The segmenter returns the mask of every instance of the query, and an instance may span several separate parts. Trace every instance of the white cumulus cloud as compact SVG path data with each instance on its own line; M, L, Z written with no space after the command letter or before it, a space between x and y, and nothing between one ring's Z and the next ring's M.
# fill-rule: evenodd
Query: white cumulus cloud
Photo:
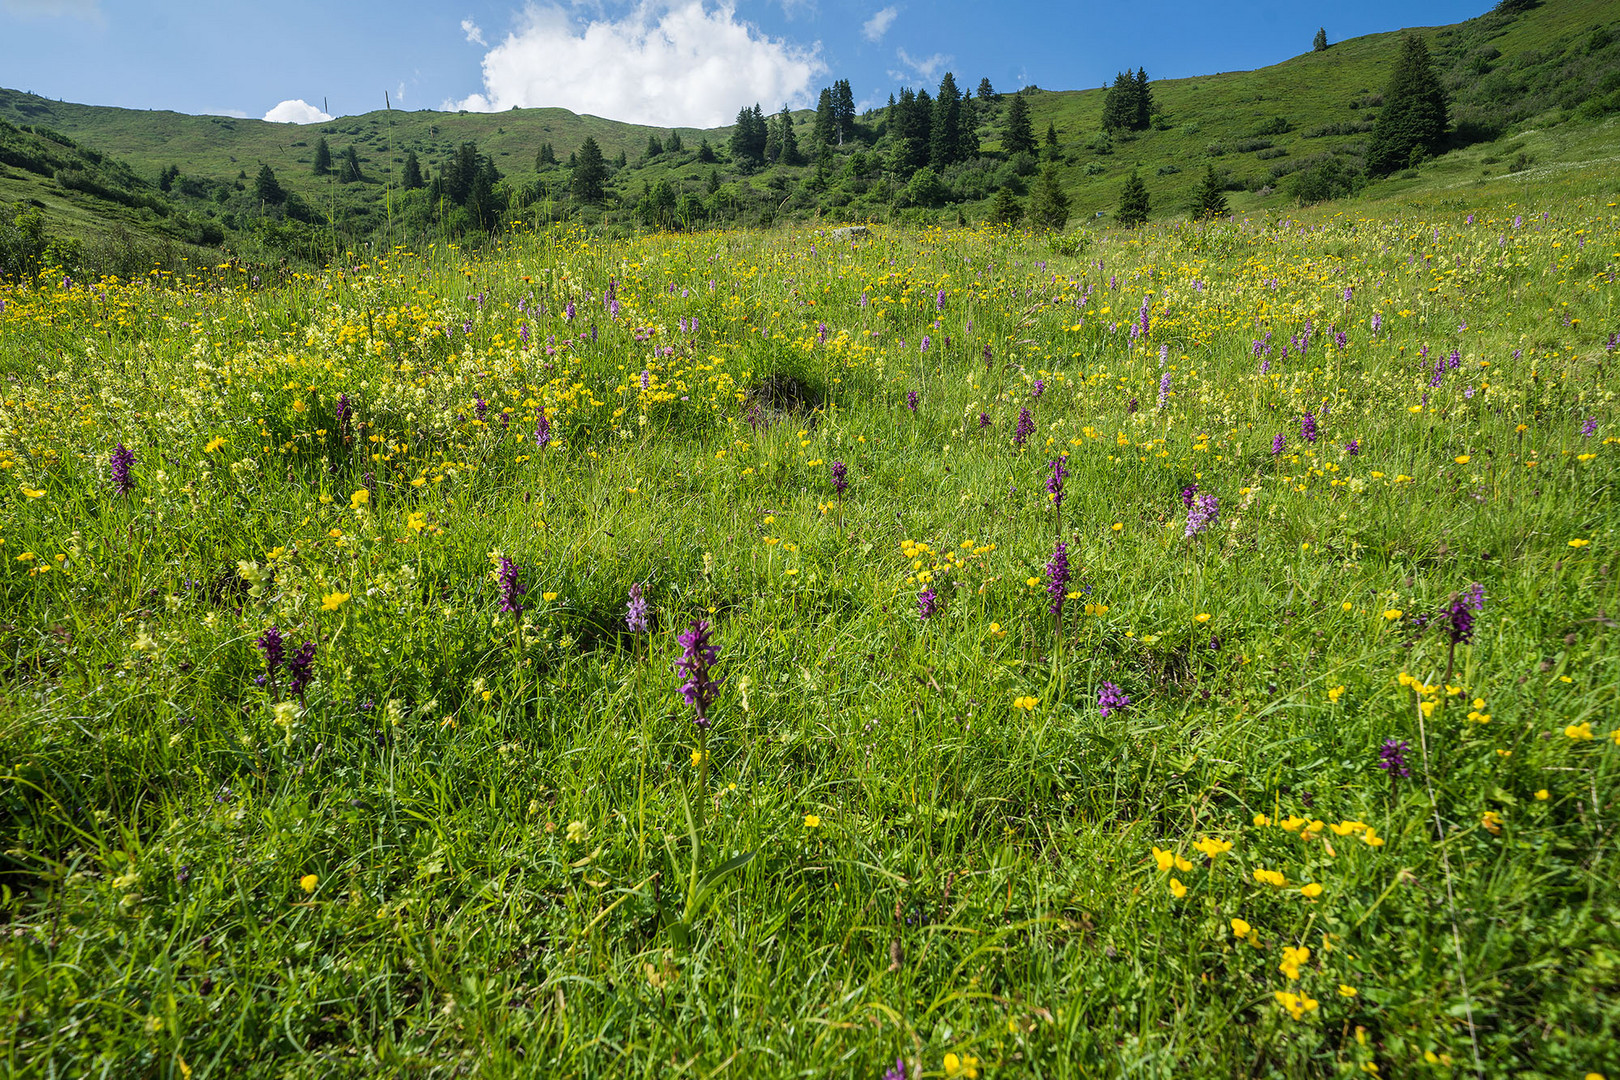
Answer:
M889 6L878 11L863 24L863 35L867 41L875 43L880 41L897 17L900 9L896 6Z
M732 122L739 108L759 102L769 111L782 104L807 105L811 81L826 70L816 46L807 48L767 36L738 18L729 2L709 10L702 0L645 0L619 19L600 17L581 24L560 6L527 6L517 28L486 54L482 63L484 90L445 108L500 112L515 107L557 107L616 120L662 126L714 126Z
M262 118L266 121L280 123L309 124L330 121L333 117L301 99L290 99L281 102L269 110Z
M461 20L460 26L468 42L488 47L484 38L481 30L471 17Z
M897 50L896 54L901 63L922 78L931 82L937 80L948 66L953 58L952 56L936 53L921 59L911 57L903 48Z

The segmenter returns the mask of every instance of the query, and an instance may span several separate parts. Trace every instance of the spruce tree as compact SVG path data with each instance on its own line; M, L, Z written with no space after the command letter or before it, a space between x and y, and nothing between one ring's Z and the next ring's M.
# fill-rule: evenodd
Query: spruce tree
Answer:
M1030 216L1033 222L1040 227L1060 232L1066 224L1069 216L1069 198L1062 189L1056 167L1049 164L1043 167L1040 179L1033 194L1030 207Z
M1059 155L1059 140L1055 122L1050 122L1045 137L1044 155L1047 161L1055 161Z
M339 167L339 181L343 183L361 182L364 178L355 146L351 144L343 153Z
M736 123L729 141L729 149L734 163L743 171L750 171L763 165L769 130L760 107L756 104L752 107L745 107L739 111Z
M1008 105L1002 142L1004 151L1010 157L1019 153L1033 153L1035 146L1035 139L1027 101L1023 94L1015 93Z
M793 119L788 106L784 103L777 116L779 151L778 160L782 165L795 166L803 164L803 159L798 148L797 140L793 127Z
M705 163L714 163L717 159L712 147L704 136L700 141L700 145L697 154L699 161Z
M1102 114L1102 126L1105 131L1128 130L1133 126L1136 113L1135 104L1135 83L1133 77L1120 71L1105 96Z
M1429 53L1421 38L1410 34L1404 40L1402 50L1384 97L1384 103L1373 128L1367 155L1368 172L1374 175L1386 175L1410 164L1418 157L1437 151L1448 127L1447 97L1432 67Z
M929 163L939 171L962 159L961 97L952 74L948 72L942 78L934 104L930 135Z
M976 92L977 99L982 102L989 102L998 97L988 77L982 77Z
M1144 69L1139 67L1133 82L1133 92L1131 101L1133 108L1132 126L1134 130L1145 130L1150 127L1153 108L1153 102L1150 85Z
M1146 222L1150 209L1149 197L1146 187L1137 172L1133 170L1132 174L1128 177L1122 190L1116 217L1117 222L1124 227L1134 228Z
M1325 28L1319 28L1313 40L1313 44L1312 48L1314 52L1320 52L1327 51L1329 46Z
M662 141L654 134L649 134L646 150L646 157L649 161L662 155L664 151L664 147Z
M593 137L587 136L574 158L571 180L571 191L574 198L580 202L593 203L601 201L605 194L605 184L608 172L602 151Z
M1228 210L1227 200L1220 180L1212 163L1206 166L1206 174L1195 192L1192 210L1195 218L1215 217L1225 214Z
M838 142L841 147L847 136L853 132L856 114L854 96L849 81L845 79L836 81L833 87L833 102Z
M1009 185L1004 185L998 188L991 209L991 220L998 223L1012 225L1017 223L1023 217L1023 206Z
M551 143L545 142L539 146L536 158L536 169L540 171L557 163L554 149Z
M278 205L285 201L286 195L279 183L272 169L268 164L263 164L257 176L255 186L255 195L261 202L271 205Z
M329 174L332 170L333 160L329 145L326 138L322 136L318 141L315 150L313 168L315 175L322 176Z
M415 190L424 186L424 180L417 155L413 149L407 152L403 167L402 176L402 187L407 190Z
M665 149L672 153L683 151L683 143L678 131L672 130L665 142Z
M833 93L830 87L823 87L819 93L813 129L814 140L820 145L825 146L837 145L838 139Z

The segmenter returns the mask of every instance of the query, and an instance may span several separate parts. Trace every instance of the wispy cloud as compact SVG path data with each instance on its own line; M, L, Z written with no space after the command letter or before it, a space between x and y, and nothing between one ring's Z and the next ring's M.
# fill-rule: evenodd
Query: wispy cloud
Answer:
M487 47L487 43L484 38L481 29L472 18L468 17L461 20L460 26L465 36L466 41Z
M922 59L914 58L903 49L897 49L896 54L901 63L921 78L931 82L939 78L948 67L953 58L951 55L936 53Z
M262 118L266 121L280 123L309 124L329 121L334 118L320 109L300 99L289 99L279 103L268 111Z
M826 71L817 45L806 47L768 36L739 18L728 2L709 9L702 0L646 0L618 19L602 16L584 22L563 6L532 4L526 8L516 29L486 53L483 62L483 92L444 105L449 110L502 111L515 107L557 106L605 118L662 126L713 126L731 122L740 106L759 102L770 110L782 104L808 105L810 81Z
M863 24L863 35L867 41L875 43L881 40L898 16L899 12L898 6L889 6L879 10Z

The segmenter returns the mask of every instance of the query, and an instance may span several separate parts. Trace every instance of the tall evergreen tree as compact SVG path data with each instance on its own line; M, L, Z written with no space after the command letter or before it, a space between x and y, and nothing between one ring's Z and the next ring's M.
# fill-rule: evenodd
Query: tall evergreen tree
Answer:
M263 164L257 176L255 186L255 195L261 202L271 205L278 205L286 200L286 194L280 185L272 169L268 164Z
M1145 130L1150 126L1153 109L1153 102L1150 85L1144 69L1139 67L1134 79L1132 100L1133 110L1133 121L1132 126L1134 130Z
M784 103L777 116L779 152L778 159L782 165L795 166L803 164L803 158L799 150L793 126L793 119L788 106Z
M1057 168L1048 163L1042 170L1040 179L1033 193L1030 208L1030 216L1033 222L1043 228L1059 232L1066 225L1070 211L1070 201L1060 184Z
M934 103L930 134L929 162L937 171L961 160L965 156L962 151L963 135L961 128L961 97L952 73L947 72L941 80Z
M833 87L833 102L838 142L841 147L846 139L853 131L856 115L854 96L849 80L836 80Z
M605 183L608 173L607 166L602 152L594 137L587 136L574 157L571 180L571 191L574 198L580 202L593 203L601 201L605 194Z
M1055 161L1059 153L1059 140L1057 131L1055 127L1055 122L1049 122L1045 137L1044 155L1048 161Z
M654 134L649 134L646 152L646 158L650 160L662 155L664 151L664 146L661 140Z
M322 176L329 174L332 170L333 160L330 147L324 135L318 140L314 154L313 170L315 175Z
M766 145L769 133L762 111L757 103L754 107L745 107L740 110L728 145L734 163L742 170L750 171L764 165Z
M558 163L552 143L542 142L539 147L536 158L536 165L537 171L553 166Z
M1220 179L1212 163L1206 166L1206 172L1194 194L1192 210L1193 218L1206 218L1219 216L1228 212L1228 205L1225 193Z
M705 137L700 140L700 144L697 155L699 161L705 163L714 163L717 159L712 147Z
M821 146L829 146L836 145L838 141L838 134L833 92L830 87L823 87L819 93L813 129L814 140Z
M1105 96L1101 120L1104 131L1128 130L1133 127L1136 113L1135 102L1135 82L1132 76L1124 72L1119 72Z
M338 178L341 183L361 182L364 178L355 146L351 144L342 155L338 171Z
M1324 28L1319 28L1313 40L1312 51L1319 52L1327 51L1329 45L1326 33Z
M980 82L977 88L976 95L979 101L984 102L988 102L993 100L998 97L988 77L983 77Z
M892 144L893 163L896 171L908 177L914 172L928 163L931 149L932 101L926 90L914 93L908 88L902 88L889 125Z
M405 190L412 190L422 188L425 182L422 173L419 160L415 151L410 149L406 156L402 172L402 185Z
M1124 227L1134 228L1146 222L1150 209L1149 195L1146 187L1137 172L1133 170L1132 174L1128 177L1122 190L1116 217L1117 222Z
M1035 139L1026 96L1020 93L1014 93L1007 108L1002 142L1004 151L1010 156L1020 153L1033 153L1035 146Z
M1367 155L1367 170L1374 175L1385 175L1408 165L1416 158L1437 151L1445 134L1449 118L1446 94L1433 70L1428 50L1420 37L1407 35L1390 82L1384 94L1384 103L1373 128Z
M678 131L672 130L665 142L665 149L671 153L683 151L683 143L680 135Z

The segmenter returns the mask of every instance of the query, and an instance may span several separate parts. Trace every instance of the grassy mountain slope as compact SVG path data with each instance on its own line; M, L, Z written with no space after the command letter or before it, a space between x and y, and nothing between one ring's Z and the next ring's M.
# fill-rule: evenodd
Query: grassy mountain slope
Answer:
M1156 217L1183 212L1206 164L1213 164L1240 213L1284 208L1296 202L1289 177L1331 157L1357 166L1404 33L1422 33L1452 98L1453 150L1368 190L1373 197L1439 185L1486 182L1532 165L1582 163L1613 170L1614 116L1620 112L1620 4L1612 0L1549 0L1515 16L1492 12L1453 26L1367 35L1256 70L1152 83L1157 116L1152 130L1102 136L1103 90L1025 91L1038 139L1055 126L1059 146L1044 155L1056 163L1076 219L1106 218L1133 168L1146 179ZM614 170L605 218L628 224L641 193L661 180L704 204L705 220L759 225L783 214L841 219L887 218L905 204L906 176L888 168L883 110L864 116L857 137L826 165L774 166L743 176L723 156L730 128L679 129L686 149L646 159L647 138L669 132L547 108L489 114L383 110L312 126L71 104L0 89L0 117L18 125L42 126L127 164L135 177L154 177L165 167L178 166L190 204L181 206L235 235L266 209L242 194L263 164L307 206L300 219L330 230L327 247L370 237L415 241L398 233L400 167L411 150L432 173L464 142L472 142L501 169L513 193L513 217L553 216L570 174L562 164L537 172L536 151L549 142L563 161L589 135L611 160L625 154L628 167ZM1007 162L1000 149L1004 98L976 107L981 158L945 170L946 203L907 210L914 220L983 219L997 187L1026 192L1032 163ZM68 197L53 177L11 169L0 173L0 199L35 198L70 232L93 232L99 213L93 205ZM352 185L312 172L315 144L324 135L335 156L354 146L366 180ZM414 221L447 221L415 193ZM795 123L801 146L810 148L812 113L800 112ZM722 153L718 164L701 162L696 149L703 139ZM133 228L155 227L156 221L136 215Z

